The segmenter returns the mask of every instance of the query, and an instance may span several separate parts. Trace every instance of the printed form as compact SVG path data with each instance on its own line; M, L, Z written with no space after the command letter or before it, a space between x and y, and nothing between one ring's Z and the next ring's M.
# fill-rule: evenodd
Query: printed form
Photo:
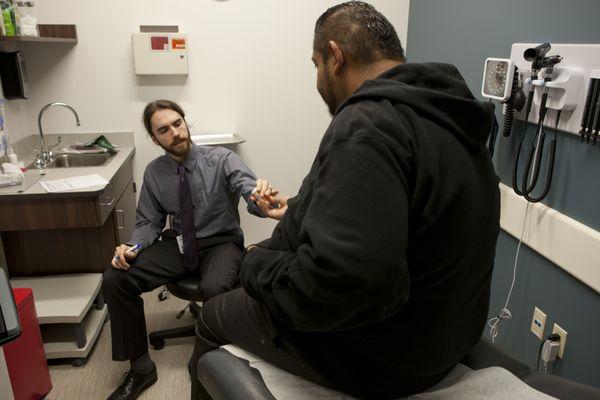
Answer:
M79 176L56 180L48 181L39 181L40 184L46 192L58 192L78 189L101 185L107 185L109 182L105 178L98 174L91 174L89 175Z

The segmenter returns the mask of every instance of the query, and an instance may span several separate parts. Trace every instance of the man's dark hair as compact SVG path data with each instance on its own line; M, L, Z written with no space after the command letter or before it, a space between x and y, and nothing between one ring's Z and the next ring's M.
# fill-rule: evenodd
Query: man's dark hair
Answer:
M314 50L320 52L325 61L329 56L328 42L332 40L338 43L350 60L362 65L377 61L381 59L388 59L400 61L404 61L404 51L395 29L387 19L371 5L361 1L350 1L331 7L320 16L315 25L314 40L313 46Z
M149 135L152 137L154 136L152 130L151 119L154 113L159 110L168 109L175 111L181 115L181 117L185 119L185 114L182 108L176 103L172 101L168 100L161 99L148 103L145 108L143 114L143 119L144 125Z

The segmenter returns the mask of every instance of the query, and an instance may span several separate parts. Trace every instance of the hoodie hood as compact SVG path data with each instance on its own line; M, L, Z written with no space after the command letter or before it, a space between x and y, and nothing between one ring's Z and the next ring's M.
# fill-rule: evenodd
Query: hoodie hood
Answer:
M347 99L338 108L336 115L347 105L367 99L388 99L393 103L402 104L411 108L418 114L438 124L456 136L458 140L470 150L477 151L486 143L492 126L494 115L494 106L490 103L485 103L475 99L459 72L452 64L428 63L411 64L398 64L375 79L366 81Z

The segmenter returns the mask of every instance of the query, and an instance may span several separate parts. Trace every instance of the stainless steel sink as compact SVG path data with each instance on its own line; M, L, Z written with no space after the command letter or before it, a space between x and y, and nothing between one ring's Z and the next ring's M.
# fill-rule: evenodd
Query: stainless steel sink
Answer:
M54 160L46 165L45 168L61 168L78 167L101 166L106 164L115 153L101 153L97 154L57 154ZM29 168L34 168L33 163L27 166Z

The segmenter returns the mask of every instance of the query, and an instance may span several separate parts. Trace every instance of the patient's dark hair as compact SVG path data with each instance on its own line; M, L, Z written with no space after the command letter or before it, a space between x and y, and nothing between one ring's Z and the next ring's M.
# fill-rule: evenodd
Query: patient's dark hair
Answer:
M152 137L154 136L152 130L151 119L154 113L159 110L168 109L175 111L180 114L183 119L185 119L185 114L182 108L176 103L172 101L168 100L161 99L148 103L146 106L143 113L143 119L144 125L149 135Z
M325 61L329 55L328 41L333 40L342 48L349 59L360 65L368 64L383 59L404 61L404 51L393 25L379 12L371 5L361 1L350 1L331 7L318 18L315 27L313 49L321 54Z

